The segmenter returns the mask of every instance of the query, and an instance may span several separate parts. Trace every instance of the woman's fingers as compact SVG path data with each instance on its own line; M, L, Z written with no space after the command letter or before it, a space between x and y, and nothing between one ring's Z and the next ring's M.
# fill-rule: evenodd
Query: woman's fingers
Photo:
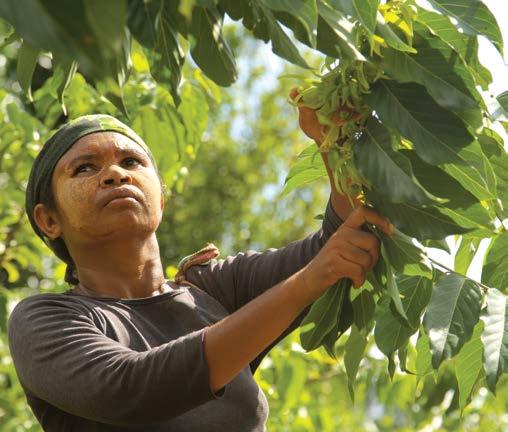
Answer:
M354 209L343 224L351 228L358 229L366 223L370 223L377 226L380 229L387 235L392 235L394 232L394 228L388 219L382 216L378 213L372 209L365 206L361 206Z
M368 272L373 265L373 258L370 253L351 244L350 243L349 247L343 249L341 252L342 257L349 261L361 266L363 272Z
M362 266L343 257L342 257L341 261L341 266L345 275L351 279L355 288L359 288L364 284L365 280L365 272Z

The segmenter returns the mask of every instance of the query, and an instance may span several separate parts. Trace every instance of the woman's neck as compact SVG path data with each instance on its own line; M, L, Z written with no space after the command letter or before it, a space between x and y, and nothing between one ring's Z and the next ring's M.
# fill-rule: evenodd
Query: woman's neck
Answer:
M91 247L81 248L78 253L71 253L75 263L77 276L80 282L76 290L89 296L123 298L139 298L157 295L164 291L165 278L157 241L154 234L148 238L143 240L132 238L121 243L109 242L104 245L95 245Z

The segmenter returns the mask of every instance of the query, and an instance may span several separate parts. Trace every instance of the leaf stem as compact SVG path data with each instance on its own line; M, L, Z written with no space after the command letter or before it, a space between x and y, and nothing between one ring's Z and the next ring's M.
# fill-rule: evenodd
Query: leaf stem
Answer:
M424 248L424 251L427 258L430 261L435 265L436 265L444 269L448 272L456 274L472 281L481 287L485 294L486 293L491 288L487 286L462 274L451 269L445 265L433 259L429 256L427 252L427 248Z

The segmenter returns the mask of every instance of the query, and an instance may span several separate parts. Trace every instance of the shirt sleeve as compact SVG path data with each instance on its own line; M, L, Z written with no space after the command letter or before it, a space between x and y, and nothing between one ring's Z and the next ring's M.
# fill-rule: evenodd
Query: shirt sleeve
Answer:
M56 298L52 299L46 297L37 299L27 298L18 303L11 314L8 324L9 347L19 379L24 388L35 396L70 414L98 422L120 426L143 425L167 420L208 401L223 396L224 387L214 394L209 386L209 373L204 352L203 339L205 329L198 330L154 348L141 352L134 351L107 337L97 328L89 314L77 305Z
M187 280L205 291L219 302L231 313L235 311L270 288L292 275L305 266L318 252L343 222L333 209L330 197L326 208L321 228L303 239L295 241L284 247L277 249L271 248L263 252L250 251L218 260L212 259L208 264L191 266L185 274ZM310 304L273 343L251 363L251 369L253 373L263 357L273 346L299 326L311 306Z

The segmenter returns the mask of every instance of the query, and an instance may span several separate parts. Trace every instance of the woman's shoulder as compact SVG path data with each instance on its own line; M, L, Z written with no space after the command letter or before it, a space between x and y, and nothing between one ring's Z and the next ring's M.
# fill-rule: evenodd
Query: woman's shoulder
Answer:
M56 314L60 311L74 312L78 314L82 314L87 311L87 308L77 300L63 293L37 293L23 298L16 303L9 314L9 323L21 320L32 320L36 317L39 317L43 314Z

